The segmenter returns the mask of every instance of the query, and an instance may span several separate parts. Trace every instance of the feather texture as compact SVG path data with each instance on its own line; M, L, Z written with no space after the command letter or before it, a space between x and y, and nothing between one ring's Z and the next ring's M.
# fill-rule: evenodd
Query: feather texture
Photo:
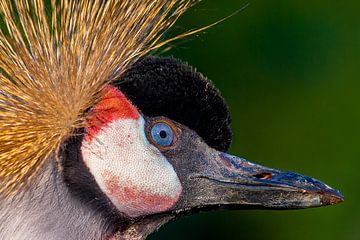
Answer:
M0 12L5 25L0 34L0 192L9 194L24 186L36 174L47 159L56 153L64 140L71 136L75 129L83 126L87 110L96 104L101 95L101 91L108 82L124 73L138 58L171 40L160 41L162 36L175 22L195 1L189 0L49 0L47 5L44 0L0 0Z

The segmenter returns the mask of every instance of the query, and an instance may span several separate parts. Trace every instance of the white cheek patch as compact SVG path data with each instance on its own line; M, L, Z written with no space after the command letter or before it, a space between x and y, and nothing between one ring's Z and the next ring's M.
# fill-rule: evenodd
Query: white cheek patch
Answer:
M144 121L141 116L139 119L122 119L116 120L103 127L96 137L90 141L84 140L81 149L85 163L94 177L100 188L120 211L132 217L162 212L170 209L179 199L182 189L180 181L172 166L161 153L158 149L153 146L147 141L144 130Z

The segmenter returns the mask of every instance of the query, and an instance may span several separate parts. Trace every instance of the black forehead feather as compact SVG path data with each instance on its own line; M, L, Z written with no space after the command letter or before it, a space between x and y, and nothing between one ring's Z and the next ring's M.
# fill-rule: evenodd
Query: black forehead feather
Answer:
M114 83L145 115L150 117L159 116L165 116L186 126L195 131L210 146L221 151L227 151L231 143L232 136L230 126L230 117L227 105L222 97L210 80L209 80L190 66L180 61L173 58L169 58L148 57L139 61L129 70L124 74L122 78Z

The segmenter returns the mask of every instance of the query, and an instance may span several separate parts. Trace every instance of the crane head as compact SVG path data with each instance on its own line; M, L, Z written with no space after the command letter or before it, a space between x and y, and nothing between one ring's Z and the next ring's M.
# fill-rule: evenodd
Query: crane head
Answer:
M65 157L64 174L69 183L69 187L76 195L93 196L86 202L92 202L94 198L103 200L109 207L111 213L116 212L125 219L132 221L139 219L150 219L156 216L176 216L204 210L256 208L277 209L297 209L337 204L343 201L343 196L336 190L313 178L291 172L264 167L241 158L226 153L231 141L230 118L228 109L219 92L210 81L187 65L175 59L150 57L141 60L120 79L107 87L102 99L90 111L88 120L82 137L66 147L68 154L79 152L76 157L72 156ZM88 173L84 175L74 170L74 165Z

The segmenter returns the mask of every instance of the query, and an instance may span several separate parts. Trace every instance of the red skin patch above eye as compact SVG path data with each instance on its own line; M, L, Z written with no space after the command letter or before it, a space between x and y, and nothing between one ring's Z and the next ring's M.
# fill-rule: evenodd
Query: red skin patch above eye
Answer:
M92 109L87 120L85 130L86 128L86 133L85 140L89 142L99 133L101 129L109 124L115 120L122 119L132 119L137 120L141 117L136 107L126 98L124 94L115 87L109 86L104 89L104 93L102 98L98 104Z
M105 178L104 179L105 186L108 192L107 194L119 202L124 204L123 208L127 208L121 210L130 215L144 215L153 213L157 213L165 211L169 209L176 203L178 199L180 194L174 198L175 197L162 196L158 194L154 194L148 193L143 190L136 189L136 186L121 186L117 177L113 175L109 172L106 172L101 175Z

